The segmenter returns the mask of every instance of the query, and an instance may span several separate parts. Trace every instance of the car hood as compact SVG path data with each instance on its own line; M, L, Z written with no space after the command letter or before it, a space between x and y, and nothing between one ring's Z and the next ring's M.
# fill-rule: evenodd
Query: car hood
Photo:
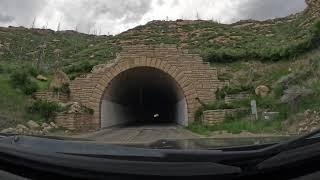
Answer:
M269 144L273 144L281 142L286 141L295 137L296 136L273 136L271 137L250 137L216 138L205 138L195 139L173 140L160 140L144 146L144 147L154 149L176 149L187 150L200 149L204 150L221 148L232 147L248 146Z

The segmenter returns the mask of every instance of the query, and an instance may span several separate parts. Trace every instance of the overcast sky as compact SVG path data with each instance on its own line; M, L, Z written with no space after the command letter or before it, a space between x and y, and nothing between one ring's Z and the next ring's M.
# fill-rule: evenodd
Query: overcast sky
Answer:
M45 27L56 30L60 21L60 30L69 29L76 30L86 33L95 31L99 33L104 34L116 34L152 20L196 19L197 15L202 19L212 19L224 23L230 23L245 19L254 19L261 20L286 16L303 10L306 6L304 0L0 0L0 26L20 26L31 27L35 19L35 26L39 28Z

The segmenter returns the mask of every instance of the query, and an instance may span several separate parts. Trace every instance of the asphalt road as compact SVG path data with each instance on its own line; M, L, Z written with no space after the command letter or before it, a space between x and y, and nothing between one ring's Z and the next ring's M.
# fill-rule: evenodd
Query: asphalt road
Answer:
M142 144L154 142L159 140L168 139L191 139L200 138L201 136L193 133L186 129L180 126L176 125L131 125L133 126L119 127L115 127L103 129L97 132L85 134L75 136L79 138L84 138L100 142L112 143L117 144Z

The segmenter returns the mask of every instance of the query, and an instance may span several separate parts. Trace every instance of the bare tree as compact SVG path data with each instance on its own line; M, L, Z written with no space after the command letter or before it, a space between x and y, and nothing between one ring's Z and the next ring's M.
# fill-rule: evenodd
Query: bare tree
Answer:
M36 17L34 17L31 27L32 29L35 28L36 21Z
M200 20L201 19L198 11L196 13L196 20Z
M97 35L101 35L102 31L101 26L100 24L99 30L99 34Z
M61 25L60 20L57 27L57 31L60 31Z
M37 68L38 72L42 67L42 64L46 56L46 51L45 51L47 47L47 46L45 43L43 44L39 46L38 45L39 51L39 57L37 59Z
M78 25L75 26L75 31L78 32Z
M92 25L88 24L88 29L87 34L90 34L91 30L91 26Z

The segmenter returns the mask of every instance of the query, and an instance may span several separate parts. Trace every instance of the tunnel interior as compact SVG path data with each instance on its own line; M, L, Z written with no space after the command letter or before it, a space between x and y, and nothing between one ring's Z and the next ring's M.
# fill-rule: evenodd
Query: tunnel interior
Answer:
M182 90L174 79L168 74L158 69L147 67L139 67L127 70L121 73L111 81L105 91L101 104L101 126L102 128L120 125L125 125L138 124L142 125L149 124L178 124L183 126L187 126L187 104Z

